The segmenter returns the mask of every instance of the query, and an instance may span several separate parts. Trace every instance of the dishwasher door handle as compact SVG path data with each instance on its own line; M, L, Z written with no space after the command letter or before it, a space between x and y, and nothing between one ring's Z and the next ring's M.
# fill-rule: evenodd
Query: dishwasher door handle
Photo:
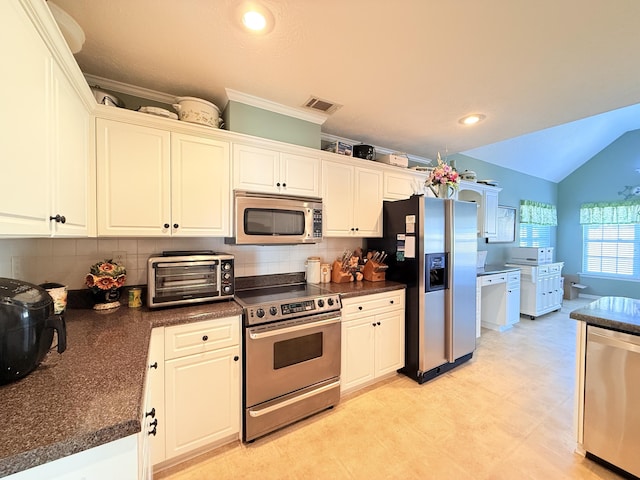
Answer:
M629 351L636 353L640 353L640 345L622 340L617 338L610 337L593 331L588 332L588 341L589 341Z

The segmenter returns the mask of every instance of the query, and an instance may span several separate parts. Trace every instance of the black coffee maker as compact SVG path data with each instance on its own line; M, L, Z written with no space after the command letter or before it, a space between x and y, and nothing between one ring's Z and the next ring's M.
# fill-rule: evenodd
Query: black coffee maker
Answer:
M14 279L0 278L0 384L5 384L19 379L29 374L41 363L52 344L54 331L57 331L57 350L59 354L66 350L66 329L64 318L60 315L55 315L53 300L46 290L36 285Z

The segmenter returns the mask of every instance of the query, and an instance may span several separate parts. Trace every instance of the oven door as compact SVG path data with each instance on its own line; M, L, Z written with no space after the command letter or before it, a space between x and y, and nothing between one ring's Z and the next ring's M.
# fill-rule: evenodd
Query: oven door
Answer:
M337 379L340 375L341 341L341 318L339 313L332 313L248 328L245 331L245 405L249 407L304 388L331 378Z

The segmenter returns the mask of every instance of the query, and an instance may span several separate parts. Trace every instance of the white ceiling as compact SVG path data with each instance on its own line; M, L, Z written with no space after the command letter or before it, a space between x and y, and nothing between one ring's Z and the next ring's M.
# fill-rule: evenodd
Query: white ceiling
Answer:
M299 107L312 95L344 105L323 124L323 132L433 159L438 152L461 153L557 183L624 132L640 128L639 108L619 109L640 103L640 27L640 0L398 0L260 0L274 13L275 25L270 34L259 36L244 33L233 16L239 0L54 0L83 27L87 39L76 59L85 73L172 94L201 97L223 107L226 103L225 87L292 107ZM474 111L487 115L485 121L471 128L460 125L457 119Z

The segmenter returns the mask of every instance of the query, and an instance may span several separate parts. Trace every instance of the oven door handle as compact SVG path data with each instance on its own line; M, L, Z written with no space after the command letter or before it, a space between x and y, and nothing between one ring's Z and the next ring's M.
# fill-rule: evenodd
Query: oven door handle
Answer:
M250 339L255 340L261 339L283 334L295 332L307 329L325 326L341 322L341 317L333 317L328 319L283 328L276 328L276 329L259 332L250 332L249 335Z
M339 386L341 382L338 380L313 390L270 406L259 409L249 409L249 415L254 418L262 416L273 412L314 396L335 388Z

